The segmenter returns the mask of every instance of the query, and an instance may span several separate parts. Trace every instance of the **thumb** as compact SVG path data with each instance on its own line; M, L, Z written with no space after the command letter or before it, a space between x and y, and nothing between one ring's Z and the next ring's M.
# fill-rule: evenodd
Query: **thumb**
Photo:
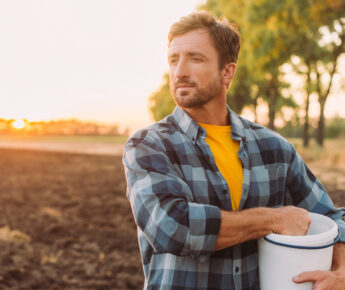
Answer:
M304 272L292 278L295 283L314 282L320 279L320 277L323 271L312 271L308 272Z

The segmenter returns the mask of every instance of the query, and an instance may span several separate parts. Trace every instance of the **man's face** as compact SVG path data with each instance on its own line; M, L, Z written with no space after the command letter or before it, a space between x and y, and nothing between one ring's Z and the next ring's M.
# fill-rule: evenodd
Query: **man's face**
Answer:
M220 94L222 87L221 69L219 69L218 54L207 31L203 29L198 29L186 33L182 35L174 37L170 45L168 55L170 83L170 90L177 105L184 108L190 108L201 107Z

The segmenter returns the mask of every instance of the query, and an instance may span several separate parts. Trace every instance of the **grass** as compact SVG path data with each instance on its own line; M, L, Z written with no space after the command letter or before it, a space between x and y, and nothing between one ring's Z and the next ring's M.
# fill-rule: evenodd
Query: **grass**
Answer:
M322 148L314 141L316 140L311 140L310 144L308 148L303 148L303 141L300 139L288 139L295 147L298 152L306 162L315 162L322 163L326 166L332 166L341 167L345 166L345 138L339 138L335 139L326 139Z
M58 136L53 135L51 136L40 136L18 135L0 135L0 142L4 141L7 142L29 142L52 143L99 143L120 144L124 144L128 138L127 136L62 136L64 135Z
M328 166L345 167L345 138L331 139L326 139L323 147L318 146L315 141L312 139L308 148L303 147L302 139L294 138L290 138L289 140L295 147L298 152L306 162L318 162L323 165ZM8 142L23 143L27 142L48 143L56 143L87 144L85 143L94 144L123 144L127 141L127 136L38 136L16 135L0 135L0 142Z

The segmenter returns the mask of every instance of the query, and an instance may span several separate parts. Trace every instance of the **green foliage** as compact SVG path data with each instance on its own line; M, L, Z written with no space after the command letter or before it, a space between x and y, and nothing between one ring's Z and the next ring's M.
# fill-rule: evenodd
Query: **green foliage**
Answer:
M205 5L204 8L216 15L222 14L230 20L239 25L242 38L242 43L241 50L238 62L238 69L232 87L228 96L228 102L238 114L246 106L256 106L256 102L259 97L267 101L269 108L270 127L274 129L274 119L276 114L284 106L294 106L293 102L282 99L282 95L281 91L287 84L282 83L280 76L281 73L279 69L290 57L294 47L293 42L294 36L292 32L296 26L294 19L300 7L299 1L279 0L250 0L246 1L238 0L229 1L225 0L208 0Z
M243 108L248 104L252 103L251 92L251 81L246 67L240 64L237 68L236 74L230 89L227 94L227 102L232 109L237 113L240 114Z
M323 71L327 71L330 76L334 70L337 58L345 49L345 2L341 0L245 0L207 0L205 4L198 8L210 11L214 16L224 16L239 26L242 38L241 50L239 56L236 74L227 96L227 102L234 111L240 113L247 106L256 108L257 100L261 98L268 103L269 111L269 126L273 129L274 119L283 107L297 108L297 104L293 100L292 96L286 96L281 92L290 85L283 82L281 66L290 61L292 56L298 56L301 60L300 64L296 65L296 70L306 75L305 65L312 67L314 75L318 73L317 69L323 63ZM150 108L155 120L161 119L171 112L175 106L169 90L169 78L166 73L161 87L150 96ZM319 80L314 78L309 87L304 86L308 95L313 92L319 94L320 103L327 98L330 86L323 86ZM320 29L325 27L338 36L338 41L321 45L322 34Z
M228 99L230 103L238 113L244 106L254 104L258 96L268 102L271 129L276 114L282 107L287 106L296 107L291 98L284 99L281 90L286 85L281 83L280 77L282 73L279 69L282 65L290 60L292 55L298 55L302 59L304 64L312 65L314 75L318 74L318 78L308 87L306 83L305 89L308 95L313 92L318 93L321 109L320 120L323 119L323 113L324 105L332 84L332 77L335 71L335 65L339 55L345 51L345 2L341 0L314 0L310 1L292 0L249 0L245 1L239 0L208 0L203 8L208 10L215 15L223 15L240 26L243 41L239 60L240 66ZM337 35L337 40L323 45L321 41L323 36L320 29L326 29L333 35ZM321 82L321 71L326 71L331 79L327 85ZM323 131L323 125L319 120L319 128ZM243 77L242 72L246 72L246 78ZM250 97L243 97L246 93ZM302 65L297 66L299 70Z
M284 126L285 127L279 128L278 127L277 132L286 138L301 138L302 136L302 131L300 126L293 123L294 122L288 121L287 121Z
M344 138L345 136L345 118L342 118L338 116L330 119L327 119L326 121L325 138L329 139L340 138ZM287 138L301 138L302 136L302 125L300 121L302 121L296 116L291 120L286 122L284 126L281 128L277 129L277 132L281 134L283 136ZM311 128L315 131L314 132L310 132L316 134L315 129L317 128Z
M342 118L338 116L336 118L330 119L326 121L326 128L325 137L328 138L334 138L345 137L345 118Z
M166 74L163 77L163 82L160 88L151 95L149 99L150 105L150 110L152 114L155 121L158 121L162 119L168 115L171 114L175 107L175 104L171 95L169 85L169 76L170 75Z

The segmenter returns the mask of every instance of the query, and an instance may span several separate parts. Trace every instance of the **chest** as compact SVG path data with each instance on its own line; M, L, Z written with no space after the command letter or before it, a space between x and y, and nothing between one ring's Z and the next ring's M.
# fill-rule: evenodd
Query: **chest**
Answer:
M278 155L282 152L269 151L270 156L259 155L257 148L249 148L244 144L240 143L237 155L241 163L241 167L234 168L234 170L242 170L242 177L243 175L241 198L239 209L261 206L277 206L289 203L286 187L286 179L288 167L287 163L282 161L283 157ZM204 144L198 146L190 147L189 154L183 153L176 156L180 161L175 164L179 167L182 177L188 185L190 189L187 197L194 202L212 204L226 210L231 210L231 196L227 182L217 166L216 161L209 147Z

